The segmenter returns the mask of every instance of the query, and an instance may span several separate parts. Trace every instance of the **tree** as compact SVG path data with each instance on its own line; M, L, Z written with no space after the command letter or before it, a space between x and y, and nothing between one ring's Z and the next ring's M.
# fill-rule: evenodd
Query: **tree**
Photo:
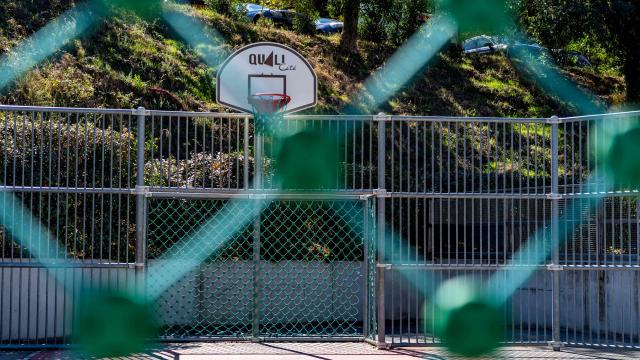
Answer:
M636 0L601 0L605 13L605 21L613 44L617 44L622 55L623 59L623 71L625 78L627 89L627 100L640 105L640 26L637 22L640 15L640 3Z
M622 71L627 85L627 101L640 104L640 45L640 26L636 23L640 13L640 3L636 0L597 0L585 1L563 0L519 0L517 5L519 9L519 17L527 32L547 46L552 47L566 47L570 42L585 38L589 39L592 46L603 46L611 56L620 59Z
M360 8L360 0L345 0L343 5L344 25L340 45L343 50L353 54L358 53L358 48L357 44L358 36L358 19Z
M414 34L425 21L429 15L434 13L434 0L361 0L361 20L359 26L359 37L368 40L378 42L387 42L394 45L400 45L406 41L410 36ZM388 9L393 9L393 11L388 11Z

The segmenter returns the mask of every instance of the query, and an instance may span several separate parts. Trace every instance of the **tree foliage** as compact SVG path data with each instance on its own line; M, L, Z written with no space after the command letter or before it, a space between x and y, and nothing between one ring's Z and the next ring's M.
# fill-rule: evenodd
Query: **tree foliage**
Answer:
M640 45L640 26L636 23L640 14L640 2L633 0L597 0L585 1L563 0L517 0L516 3L521 24L530 35L548 47L561 48L572 45L581 44L584 51L588 52L592 49L605 49L608 55L607 59L617 61L622 69L627 85L627 100L634 102L640 102Z
M423 23L425 15L433 13L435 4L433 0L362 0L361 10L362 14L362 18L359 29L363 39L379 42L384 41L397 45L402 43L416 31Z

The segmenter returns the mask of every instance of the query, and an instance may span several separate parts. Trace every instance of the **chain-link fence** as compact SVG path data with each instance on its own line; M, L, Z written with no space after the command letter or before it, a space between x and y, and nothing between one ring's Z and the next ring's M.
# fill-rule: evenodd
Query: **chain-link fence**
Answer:
M365 300L365 247L370 241L365 235L364 218L370 215L366 200L332 201L310 200L275 200L266 205L260 214L238 213L249 218L245 227L234 235L220 248L157 300L157 317L161 321L165 338L216 337L248 338L253 337L362 337ZM163 255L186 237L195 236L214 237L210 232L225 232L224 224L202 226L225 206L245 208L230 200L205 200L155 199L149 201L148 218L148 261L162 263ZM179 251L186 252L206 251L198 248L183 247ZM158 273L171 272L171 267ZM164 281L160 277L152 281Z

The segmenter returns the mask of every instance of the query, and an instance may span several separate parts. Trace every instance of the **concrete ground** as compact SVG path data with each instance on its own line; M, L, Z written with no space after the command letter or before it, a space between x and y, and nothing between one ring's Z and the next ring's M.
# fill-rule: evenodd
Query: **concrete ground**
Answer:
M429 347L396 348L389 350L379 350L366 343L244 343L217 342L215 343L198 343L168 344L157 350L149 353L126 357L121 359L166 359L199 360L211 359L216 360L366 360L396 360L427 359L431 360L462 359L461 357L450 355L443 348ZM528 360L551 359L617 360L624 359L640 359L640 351L612 349L564 348L559 352L555 352L545 347L522 346L503 348L485 359L524 359ZM53 350L41 351L11 351L0 352L0 360L28 359L32 360L67 359L77 359L82 357L69 351Z

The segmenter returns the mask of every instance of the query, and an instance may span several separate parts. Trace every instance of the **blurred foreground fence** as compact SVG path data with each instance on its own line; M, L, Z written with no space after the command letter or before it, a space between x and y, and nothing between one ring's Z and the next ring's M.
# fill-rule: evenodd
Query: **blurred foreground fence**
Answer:
M601 125L614 126L639 119L640 112L567 118L532 119L377 116L289 116L284 126L289 134L315 130L330 135L338 160L328 182L316 189L279 188L277 181L278 159L268 156L277 145L265 137L265 156L256 160L253 121L248 115L157 111L18 107L0 105L0 191L12 193L62 246L35 250L22 247L4 227L0 227L0 347L68 345L72 340L74 305L83 287L137 288L149 291L163 278L150 279L146 271L153 266L169 279L175 265L166 259L170 255L204 260L154 298L154 309L163 340L216 339L260 339L367 340L383 346L437 343L431 297L442 282L461 275L479 283L508 281L509 272L531 270L527 283L517 285L504 307L506 344L539 343L640 347L640 219L638 189L598 180L605 171L593 150L608 141ZM182 240L196 236L226 239L213 253L198 247L180 246ZM225 209L232 209L239 231L225 232L230 224L215 219ZM514 257L536 231L544 234L513 267Z

